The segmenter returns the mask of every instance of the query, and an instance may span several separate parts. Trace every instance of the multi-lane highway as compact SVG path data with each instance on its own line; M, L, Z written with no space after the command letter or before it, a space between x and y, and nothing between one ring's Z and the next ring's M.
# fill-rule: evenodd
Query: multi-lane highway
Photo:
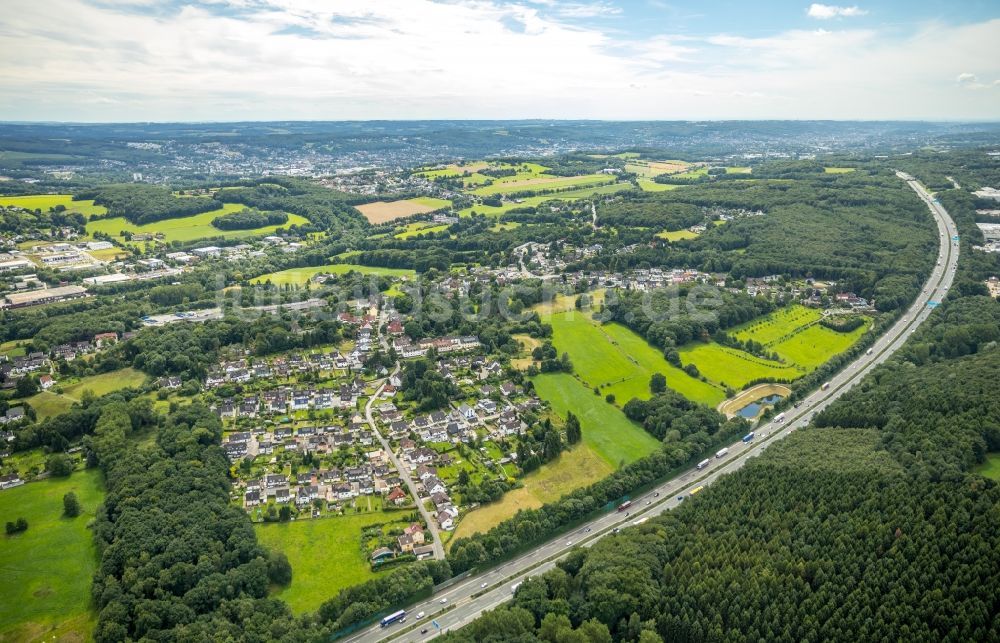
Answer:
M936 304L942 300L951 286L959 255L957 229L946 211L921 185L906 174L897 173L927 204L936 220L940 237L939 256L925 287L915 302L892 327L877 340L870 349L835 376L822 388L799 402L798 406L785 412L783 422L774 421L756 428L754 440L745 443L741 441L729 446L725 456L711 459L709 465L699 470L694 468L633 499L628 511L610 511L568 533L544 543L526 553L499 566L462 580L421 603L407 608L407 621L382 628L376 624L349 637L345 641L371 643L384 640L423 641L466 624L483 612L510 600L513 586L531 576L545 572L574 547L589 546L600 538L673 508L682 502L698 500L690 497L691 491L709 485L723 475L735 471L776 441L807 425L810 419L857 383L870 371L900 348L917 326L925 320Z

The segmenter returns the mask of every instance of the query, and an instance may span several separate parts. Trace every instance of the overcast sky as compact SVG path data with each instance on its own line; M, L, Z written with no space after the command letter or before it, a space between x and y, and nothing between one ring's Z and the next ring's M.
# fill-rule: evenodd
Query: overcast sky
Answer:
M701 1L634 0L629 2L536 0L217 0L197 3L160 0L3 0L0 27L0 120L127 121L565 118L632 119L881 119L1000 120L1000 1L988 0L954 2L918 0L840 5L787 1Z

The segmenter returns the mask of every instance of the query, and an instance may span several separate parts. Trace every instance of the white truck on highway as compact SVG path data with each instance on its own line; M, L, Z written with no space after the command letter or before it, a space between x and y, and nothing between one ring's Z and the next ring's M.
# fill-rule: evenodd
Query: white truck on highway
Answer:
M722 458L726 455L728 454L729 450L728 448L723 448L716 452L715 456L717 459Z

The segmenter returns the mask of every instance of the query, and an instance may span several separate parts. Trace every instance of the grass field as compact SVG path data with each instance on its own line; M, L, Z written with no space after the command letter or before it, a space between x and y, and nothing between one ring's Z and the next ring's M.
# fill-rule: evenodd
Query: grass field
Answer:
M0 640L11 641L48 640L84 641L89 639L95 616L90 610L90 586L98 557L88 525L102 499L102 477L97 468L75 473L68 478L45 480L0 492L0 517L4 522L24 517L30 526L26 532L13 536L2 536L4 541L0 549L0 569L4 578L0 589ZM62 496L69 491L76 493L82 508L81 515L71 519L62 517Z
M462 517L454 533L453 539L488 530L517 513L519 509L536 508L553 501L576 489L593 483L607 476L613 471L612 467L584 442L561 454L558 460L546 464L522 479L523 486L505 494L500 501L481 506Z
M768 345L788 335L803 326L819 321L822 317L822 313L817 309L799 305L792 305L775 311L765 316L750 321L734 328L728 334L741 341L752 339L764 345Z
M585 313L574 310L542 316L553 328L553 342L557 349L568 353L574 367L574 371L589 387L600 387L601 398L609 393L615 394L617 405L623 405L635 396L646 400L650 397L649 380L654 373L664 373L669 387L695 401L713 406L725 397L722 389L690 377L681 370L669 364L660 352L631 330L618 324L602 325L594 321ZM554 301L555 306L572 298Z
M140 386L145 380L145 374L132 368L126 368L106 373L85 377L76 382L63 385L59 381L54 388L47 391L42 391L26 400L35 410L39 420L59 414L69 410L73 403L79 401L84 390L91 390L97 397L123 388ZM55 389L61 389L63 393L57 393Z
M637 181L642 191L649 192L662 192L677 189L683 187L681 184L666 184L658 183L650 179L645 179L641 178Z
M854 172L856 168L848 167L825 167L823 172L830 174L840 174Z
M166 241L191 241L209 237L241 238L271 234L278 229L294 224L302 225L309 222L306 218L293 214L288 214L288 223L281 225L272 225L250 230L221 230L211 225L213 219L224 214L242 211L246 206L242 204L225 203L221 209L190 216L163 220L141 225L135 225L120 217L94 220L87 223L86 230L89 236L97 232L103 232L124 243L124 237L119 234L123 231L134 233L163 233Z
M614 343L640 370L640 374L621 383L606 387L602 392L610 392L615 394L619 404L623 404L633 397L644 399L651 397L649 390L649 380L654 373L662 373L666 378L668 387L696 402L712 406L721 401L725 396L725 391L710 384L691 377L682 370L668 363L659 350L651 346L643 338L624 326L616 324L609 324L599 327Z
M355 206L371 223L376 224L383 223L397 219L419 214L427 213L446 208L451 206L451 201L429 197L419 197L389 202L378 201L362 205Z
M726 167L726 174L748 174L752 173L752 168L747 166L738 166L734 167Z
M700 235L696 232L693 232L687 229L681 229L683 230L671 231L664 231L656 234L655 236L659 238L664 239L671 242L680 240L696 238Z
M986 457L986 461L982 464L975 468L975 472L983 476L1000 482L1000 453L989 453Z
M793 380L805 374L805 370L762 359L743 351L712 343L699 343L687 344L678 350L683 364L694 364L702 375L712 382L720 386L727 386L739 389L751 381L760 379L783 380Z
M817 323L823 317L819 310L799 305L794 305L776 311L768 315L737 327L729 334L742 341L752 339L764 345L767 349L776 353L784 360L810 371L850 347L867 331L867 323L848 333L836 332Z
M436 225L430 222L416 222L408 224L401 232L394 235L394 238L401 239L405 239L417 236L423 234L427 234L441 232L448 229L450 225L444 224Z
M605 402L602 396L597 396L571 375L563 373L546 373L533 378L535 388L541 398L549 402L556 413L565 419L567 411L571 411L580 418L584 442L610 466L616 468L623 462L632 462L654 451L659 445L658 441L624 416L618 408Z
M487 196L520 192L533 192L548 190L601 185L615 182L615 177L607 174L592 174L573 177L542 176L509 182L498 181L491 185L481 187L471 190L470 194L482 196Z
M625 165L625 171L633 173L642 178L652 178L659 175L666 174L673 174L685 171L691 165L683 161L654 161L636 160Z
M363 582L373 577L366 554L361 550L361 530L368 525L391 522L403 518L407 513L394 513L372 512L311 520L307 519L288 523L254 524L258 540L271 550L284 552L292 565L293 575L290 585L277 591L274 596L286 602L294 612L300 613L317 609L326 600L333 597L340 589Z
M58 205L64 205L68 211L77 212L87 217L94 215L104 215L107 211L104 206L94 205L93 200L74 201L71 195L56 195L7 196L0 197L0 206L14 206L32 210L39 209L44 212Z
M413 270L363 266L352 264L328 264L328 265L288 269L278 272L265 274L253 279L252 283L264 283L268 281L275 285L286 285L290 284L303 285L311 278L318 273L326 273L339 275L348 273L352 270L362 274L368 274L399 277L411 277L416 274Z
M811 370L824 363L834 356L848 349L864 335L868 328L868 323L850 332L840 332L815 324L770 347L775 352L781 357L788 361Z
M0 344L0 356L6 356L9 358L24 356L26 353L26 346L20 341L16 340L7 341Z
M471 216L472 212L489 216L498 216L514 209L530 207L536 207L544 202L558 199L567 201L589 197L602 194L609 194L632 189L631 183L614 183L612 184L565 191L522 199L520 202L506 201L500 206L491 206L479 204L458 211L459 217Z

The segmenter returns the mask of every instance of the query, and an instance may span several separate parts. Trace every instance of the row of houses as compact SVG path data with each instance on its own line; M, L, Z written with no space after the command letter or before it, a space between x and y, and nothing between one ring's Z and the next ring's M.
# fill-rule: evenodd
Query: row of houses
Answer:
M403 481L393 469L384 464L359 466L340 469L317 470L299 474L292 479L282 474L267 474L260 478L247 481L243 491L243 505L248 509L272 502L279 504L292 503L301 508L307 507L318 500L335 505L363 496L381 495L386 503L399 507L410 504L410 499L402 489Z
M229 382L248 382L255 379L284 378L311 372L331 372L337 370L360 370L363 366L360 353L354 352L346 356L334 350L326 353L293 354L277 357L270 361L259 361L251 364L245 359L232 360L223 362L209 372L206 378L206 387L211 388Z
M478 338L474 336L430 338L414 341L404 336L393 338L393 347L399 355L405 358L419 357L425 355L433 348L440 354L476 349L481 345Z
M283 386L265 391L258 395L247 396L238 401L229 397L217 404L216 411L223 419L234 419L242 417L253 418L263 414L284 414L290 412L311 410L329 410L354 408L360 396L365 394L366 383L358 378L348 382L342 382L338 388L295 388Z
M371 447L375 445L375 437L366 423L356 419L347 426L328 425L293 429L289 427L276 427L272 428L256 427L249 431L240 431L229 434L222 445L225 454L232 462L264 455L272 455L277 449L294 450L304 453L310 452L321 455L334 452L344 447Z

